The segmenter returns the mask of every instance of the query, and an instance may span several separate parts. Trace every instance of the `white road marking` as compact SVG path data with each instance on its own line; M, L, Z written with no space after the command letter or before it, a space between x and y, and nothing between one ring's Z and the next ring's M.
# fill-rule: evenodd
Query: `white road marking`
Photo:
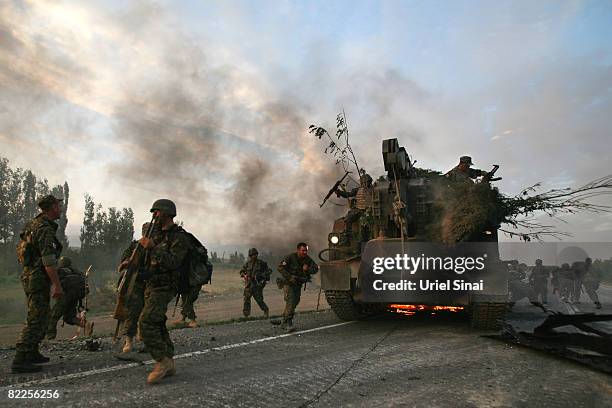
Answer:
M143 362L123 364L80 372L35 380L1 387L0 391L7 390L13 388L21 388L51 383L64 380L82 378L94 375L122 370L141 366L154 364L155 360L148 360ZM198 351L175 355L173 359L183 359L201 355L216 351L222 351L274 340L338 327L354 323L355 321L344 322L291 333L287 333L275 336L267 337L239 343L230 344Z

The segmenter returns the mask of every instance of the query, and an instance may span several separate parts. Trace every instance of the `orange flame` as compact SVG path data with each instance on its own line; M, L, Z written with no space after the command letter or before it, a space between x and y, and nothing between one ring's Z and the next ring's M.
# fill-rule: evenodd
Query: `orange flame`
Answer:
M434 312L439 311L446 311L456 313L464 310L464 307L460 306L435 306L423 305L401 304L389 304L389 310L395 313L403 314L408 315L413 315L417 312L424 311Z

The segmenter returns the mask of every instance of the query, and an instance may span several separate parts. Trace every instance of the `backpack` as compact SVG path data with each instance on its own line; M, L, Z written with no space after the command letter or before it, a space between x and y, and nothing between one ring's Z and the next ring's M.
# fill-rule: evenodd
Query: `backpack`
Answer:
M208 258L207 250L196 237L192 234L179 227L181 232L185 233L190 243L190 248L182 265L179 269L179 280L177 290L179 294L184 294L188 292L190 288L199 286L211 283L213 267Z
M68 268L60 268L58 272L60 279L61 286L66 295L72 299L80 299L84 298L87 294L87 287L85 277L81 273L74 271Z

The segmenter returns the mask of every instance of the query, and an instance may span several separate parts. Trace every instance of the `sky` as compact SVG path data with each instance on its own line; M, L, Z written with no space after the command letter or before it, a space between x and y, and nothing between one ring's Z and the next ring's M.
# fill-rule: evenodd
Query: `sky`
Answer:
M342 171L324 151L325 145L308 133L308 125L315 124L334 130L337 112L346 111L352 145L361 165L375 176L382 174L381 140L396 137L420 166L445 171L456 165L458 157L468 153L482 170L500 164L498 188L506 194L516 194L526 187L541 182L542 189L577 186L612 172L610 117L612 110L612 4L608 1L221 1L73 1L9 1L0 3L0 155L56 184L67 181L71 187L68 233L76 241L82 219L85 192L106 207L133 207L138 225L148 219L150 204L157 198L171 198L177 203L179 219L208 245L252 244L279 250L303 239L323 243L334 219L344 211L332 205L319 210L318 203ZM565 218L558 228L573 234L572 241L612 241L612 214L580 214Z

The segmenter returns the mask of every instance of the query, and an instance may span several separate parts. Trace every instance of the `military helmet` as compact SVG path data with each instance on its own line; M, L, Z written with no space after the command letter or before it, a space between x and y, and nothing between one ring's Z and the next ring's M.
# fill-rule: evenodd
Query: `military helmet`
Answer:
M248 252L248 256L251 256L258 255L258 250L255 248L250 248Z
M592 259L589 257L588 256L585 260L585 263L591 264L592 263Z
M173 217L176 216L176 207L174 202L168 199L157 199L153 204L151 208L150 212L154 212L155 210L159 210L165 214Z
M536 259L535 263L537 264L535 265L542 265L543 261L540 259Z
M561 267L563 269L569 269L570 267L568 263L563 263Z
M71 267L72 263L72 262L70 258L65 256L61 256L58 263L59 267Z
M461 156L460 159L460 163L464 163L469 165L473 165L472 159L471 157L466 155L467 156Z

